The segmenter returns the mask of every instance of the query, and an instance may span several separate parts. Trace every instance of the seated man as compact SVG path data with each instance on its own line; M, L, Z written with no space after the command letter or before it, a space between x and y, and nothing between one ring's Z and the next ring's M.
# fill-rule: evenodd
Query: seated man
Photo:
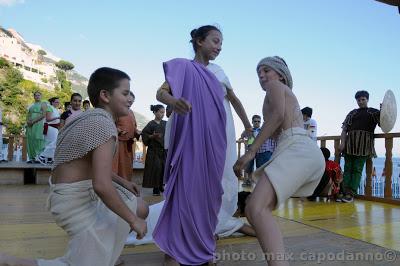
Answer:
M339 164L335 161L329 160L330 154L329 149L325 148L320 148L324 156L326 165L325 171L320 182L312 195L308 197L308 200L315 201L316 197L321 197L336 198L339 194L341 184L343 180L343 174Z

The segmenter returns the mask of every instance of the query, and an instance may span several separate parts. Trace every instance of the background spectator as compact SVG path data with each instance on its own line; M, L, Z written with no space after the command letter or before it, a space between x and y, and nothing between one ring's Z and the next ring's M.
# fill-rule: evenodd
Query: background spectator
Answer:
M311 118L312 116L313 111L312 108L308 107L306 107L301 110L301 111L303 115L304 127L307 131L310 138L316 141L317 141L317 121Z

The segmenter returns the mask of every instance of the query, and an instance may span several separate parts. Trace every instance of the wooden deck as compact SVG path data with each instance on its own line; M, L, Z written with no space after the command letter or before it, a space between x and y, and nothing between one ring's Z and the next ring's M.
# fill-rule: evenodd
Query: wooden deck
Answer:
M330 202L310 202L299 199L291 199L275 213L279 224L284 234L284 239L291 265L400 265L400 206L358 200L349 204ZM32 257L53 258L63 254L67 243L66 234L54 222L50 214L45 211L45 202L49 188L45 185L27 185L23 186L11 185L2 185L0 189L0 252L4 252L22 257ZM217 265L265 265L261 250L256 239L251 237L232 237L218 240L217 254L220 259ZM126 246L123 252L124 265L162 265L163 255L155 245L149 244L140 246ZM162 198L150 196L151 190L144 189L143 193L145 200L155 203ZM393 261L393 254L397 257Z

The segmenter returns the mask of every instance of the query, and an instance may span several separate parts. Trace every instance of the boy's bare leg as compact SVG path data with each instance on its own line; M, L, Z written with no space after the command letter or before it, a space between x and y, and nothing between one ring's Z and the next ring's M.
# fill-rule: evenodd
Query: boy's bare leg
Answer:
M2 253L0 253L0 266L38 266L36 260L30 259L23 259L12 256L7 255Z
M276 194L267 176L263 173L261 177L259 178L256 186L246 206L246 216L250 223L254 228L259 242L264 253L267 254L266 258L268 261L268 265L272 266L281 265L289 265L288 261L280 260L284 255L285 249L284 251L283 238L281 232L272 214L273 209L276 204ZM273 260L273 258L277 259L279 260Z
M256 233L254 229L254 228L247 224L245 224L240 228L239 228L237 232L247 235L251 236L256 237Z

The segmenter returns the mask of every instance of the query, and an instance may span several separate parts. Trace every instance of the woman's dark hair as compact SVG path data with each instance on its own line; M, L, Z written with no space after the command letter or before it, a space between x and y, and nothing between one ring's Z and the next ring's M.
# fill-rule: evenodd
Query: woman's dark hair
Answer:
M53 97L48 100L51 105L52 105L55 100L60 99L57 97Z
M68 107L69 106L72 104L70 102L66 102L65 101L64 106L65 111Z
M150 110L154 113L158 112L159 110L164 108L164 106L159 104L155 105L151 105L150 107Z
M198 49L197 42L198 41L203 41L208 35L210 31L215 30L221 33L221 31L215 26L210 25L206 25L201 27L200 27L197 29L193 29L190 34L191 35L191 39L190 42L192 43L194 51L197 52L197 47Z
M78 93L73 93L71 96L70 101L72 101L75 96L76 98L76 96L81 98L82 100L82 96Z
M117 69L110 68L106 67L102 67L94 71L90 77L87 89L90 101L94 107L99 107L99 98L101 90L105 90L112 94L113 90L119 86L121 80L125 79L130 80L130 77L124 72Z
M367 91L363 90L359 91L357 91L355 95L355 99L357 99L361 97L366 97L367 100L369 100L369 93Z
M324 147L322 147L321 149L320 147L322 154L323 152L323 155L326 161L330 159L329 158L331 154L329 150L330 149L328 149Z

